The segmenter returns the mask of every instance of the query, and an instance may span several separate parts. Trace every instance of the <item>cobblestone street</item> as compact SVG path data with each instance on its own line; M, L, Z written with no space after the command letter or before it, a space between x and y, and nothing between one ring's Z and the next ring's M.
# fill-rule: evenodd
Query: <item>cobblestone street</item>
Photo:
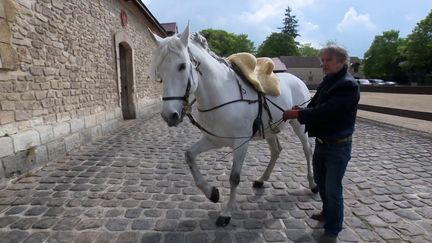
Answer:
M158 115L148 120L127 120L118 131L71 153L63 159L2 188L0 192L0 242L166 242L180 243L185 242L237 242L242 243L265 242L315 242L323 231L322 225L308 217L320 210L320 198L307 189L306 164L300 142L291 130L282 132L280 138L283 150L273 173L263 189L252 189L252 182L262 174L270 157L270 153L264 141L251 143L243 168L237 199L238 208L234 213L230 224L225 228L216 228L215 221L222 207L228 201L231 155L225 156L227 149L204 153L196 159L202 173L211 184L217 186L221 193L220 203L211 203L195 186L190 171L184 161L184 151L199 138L200 132L187 121L176 128L168 128ZM352 157L345 176L345 225L339 237L340 242L432 242L432 136L396 127L378 124L359 118L354 139Z

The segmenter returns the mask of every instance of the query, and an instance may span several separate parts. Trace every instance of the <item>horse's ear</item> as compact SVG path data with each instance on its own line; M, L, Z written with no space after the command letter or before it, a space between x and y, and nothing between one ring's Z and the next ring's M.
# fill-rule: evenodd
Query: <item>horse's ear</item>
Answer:
M180 39L184 46L187 47L189 39L190 32L189 31L189 23L188 23L185 29L182 34L181 33Z
M151 34L151 35L156 42L159 47L160 42L164 39L163 38L154 33L148 28L148 30Z

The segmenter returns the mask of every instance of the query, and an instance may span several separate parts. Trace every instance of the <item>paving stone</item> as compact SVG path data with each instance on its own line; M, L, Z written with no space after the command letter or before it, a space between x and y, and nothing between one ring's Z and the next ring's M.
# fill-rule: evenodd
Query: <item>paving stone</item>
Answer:
M49 209L45 207L32 207L28 209L24 214L26 216L36 216L42 214L47 210Z
M281 220L277 219L268 219L264 221L264 224L265 228L270 229L275 229L273 230L279 229L283 229L284 226L283 225Z
M167 220L161 219L156 221L156 224L154 229L158 231L174 231L176 229L178 222L175 220Z
M98 232L94 232L89 231L85 232L80 232L75 238L77 239L73 242L76 243L86 243L93 242L93 241L99 234Z
M129 223L129 221L125 219L109 219L105 224L105 226L108 230L113 231L124 231L127 227Z
M66 208L63 214L63 216L68 217L73 217L83 213L85 211L84 208L75 207L73 208Z
M36 243L45 242L46 238L47 240L49 236L49 233L47 232L36 232L31 234L22 242L25 243Z
M213 230L217 229L217 227L215 223L215 220L210 220L204 219L206 220L201 220L200 223L200 228L203 230Z
M161 241L162 237L163 236L159 233L144 233L141 239L141 242L144 243L159 243Z
M67 231L60 231L52 233L48 239L48 242L64 243L73 242L75 237L75 235L73 232Z
M134 230L147 230L152 229L152 228L154 225L154 220L152 219L137 219L132 222L131 229Z
M262 229L263 227L263 222L261 220L253 219L246 219L243 224L245 229Z
M414 210L410 210L406 209L408 210L400 210L394 211L394 213L403 218L405 218L411 220L420 220L421 218L421 216L417 214Z
M126 218L138 218L143 210L142 208L135 208L133 209L127 209L125 215Z
M118 209L108 209L105 213L105 217L117 217L124 214L124 210Z
M11 227L9 228L14 229L26 230L30 228L34 223L38 221L38 219L33 217L31 218L22 218L9 226Z
M345 228L340 232L338 237L340 241L347 242L358 242L360 241L360 237L353 231L351 229L347 229Z
M116 243L136 243L140 237L138 232L121 232L116 241Z
M369 215L371 216L367 216L364 218L368 223L368 224L374 227L384 227L388 225L381 219L375 215Z
M293 229L289 229L285 231L285 232L288 239L295 242L313 242L312 237L312 236L308 234L303 230Z
M57 217L61 215L65 210L63 207L51 207L53 208L49 208L44 215L44 216L48 216Z
M197 243L210 242L206 233L198 232L194 232L186 235L185 240L187 242L193 243Z
M68 218L64 218L58 221L56 224L53 228L53 230L60 231L64 231L73 230L75 226L80 220L79 218L69 217Z
M386 241L394 241L401 240L401 239L398 234L394 233L396 232L392 230L387 228L376 228L375 230L378 235Z
M305 224L302 220L292 219L287 219L283 220L284 223L286 228L290 230L301 229L306 229L306 225Z
M18 219L19 221L19 217L13 216L3 216L1 217L0 218L0 228L3 228L17 221Z
M376 215L381 218L384 222L388 223L388 224L400 222L401 218L392 212L382 212Z
M24 231L20 231L12 230L13 231L4 232L0 232L0 240L1 238L3 242L12 243L16 242L20 242L26 238L29 234L29 233Z
M401 222L398 224L391 227L401 234L402 234L409 237L421 235L425 233L423 229L423 228L413 224L405 222Z
M164 243L184 243L185 241L185 237L184 233L168 233L164 235Z
M162 214L162 210L158 210L148 209L150 210L145 210L144 213L144 215L148 217L152 217L156 218L161 216Z
M379 242L381 239L375 232L368 229L353 229L360 237L360 238L366 242Z
M279 231L264 231L263 235L265 240L268 242L287 242L287 238L284 235L284 234Z
M32 227L34 229L48 229L52 227L58 220L59 219L53 218L42 218L42 219L34 223Z
M99 228L104 224L104 220L98 219L82 219L76 226L75 228L78 230L82 230L95 229Z
M236 239L238 243L260 243L264 241L263 237L257 232L255 231L244 231L240 232L237 232L234 234Z
M95 243L100 243L115 242L116 239L118 234L115 234L111 232L102 231L104 232L100 232L94 239L95 239ZM141 241L136 241L139 242Z
M177 219L181 218L182 212L183 211L179 210L174 209L172 210L167 210L166 214L166 218L169 219Z

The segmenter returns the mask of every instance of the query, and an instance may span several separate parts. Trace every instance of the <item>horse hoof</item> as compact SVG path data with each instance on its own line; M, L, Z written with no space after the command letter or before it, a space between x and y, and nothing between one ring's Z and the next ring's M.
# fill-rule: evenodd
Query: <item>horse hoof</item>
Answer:
M216 225L219 227L224 227L228 225L231 219L231 217L219 216L216 222Z
M212 190L211 195L209 199L211 202L216 203L219 201L219 192L217 188L215 187L213 187Z
M316 186L311 189L311 190L314 194L318 193L319 189L318 190L318 186Z
M264 183L265 182L255 181L254 180L253 187L254 188L262 188Z

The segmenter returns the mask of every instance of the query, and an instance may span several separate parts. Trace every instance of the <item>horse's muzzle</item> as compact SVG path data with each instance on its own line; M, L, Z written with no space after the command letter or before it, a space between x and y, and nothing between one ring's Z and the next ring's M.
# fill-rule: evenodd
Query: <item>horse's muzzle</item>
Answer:
M173 127L171 126L176 126L182 121L182 117L180 116L178 112L171 112L173 113L165 114L167 113L162 113L161 115L164 120L167 124L168 126Z

